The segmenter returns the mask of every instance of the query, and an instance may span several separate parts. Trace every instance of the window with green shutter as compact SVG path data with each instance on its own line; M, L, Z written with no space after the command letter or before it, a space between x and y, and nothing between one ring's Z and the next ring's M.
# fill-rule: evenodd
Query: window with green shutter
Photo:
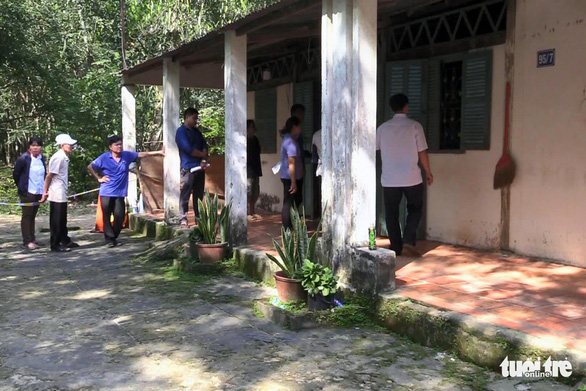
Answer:
M427 88L427 108L426 123L423 124L428 145L428 151L431 152L438 151L440 147L440 134L441 112L440 101L441 103L441 87L442 83L441 70L441 62L435 58L429 61L428 67Z
M415 119L423 124L425 123L426 99L426 92L424 88L427 60L411 60L409 61L399 61L387 63L385 82L385 121L391 118L392 114L390 109L389 100L392 95L399 93L407 95L409 102L409 117Z
M259 90L255 92L255 119L257 130L257 137L260 143L262 153L272 154L277 153L277 135L278 131L277 122L277 93L275 88L271 88L272 89Z
M462 93L462 127L461 134L462 144L461 148L465 150L490 150L490 128L492 72L492 51L486 51L465 55L463 62Z
M311 151L311 143L314 130L313 127L313 109L314 105L313 92L313 81L305 81L307 82L295 83L293 86L293 96L294 104L302 104L305 108L305 117L302 126L302 131L304 143L303 149Z
M490 128L492 69L492 50L474 53L457 55L429 60L427 66L427 106L425 127L426 137L430 152L477 150L490 150Z

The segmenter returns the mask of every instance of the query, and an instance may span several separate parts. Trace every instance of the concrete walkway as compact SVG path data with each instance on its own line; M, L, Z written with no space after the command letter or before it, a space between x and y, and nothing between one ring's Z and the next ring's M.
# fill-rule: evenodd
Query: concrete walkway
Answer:
M46 250L31 252L21 250L18 217L0 215L0 390L346 390L570 390L574 388L544 380L532 382L504 378L500 375L463 362L445 353L414 344L390 334L361 329L333 329L325 328L295 332L282 329L253 315L252 299L273 296L274 291L233 275L209 276L187 276L179 274L163 264L141 264L131 260L133 255L147 248L148 242L142 238L123 237L123 247L105 249L101 235L86 233L93 227L94 216L89 212L87 216L71 218L69 226L80 226L82 230L71 234L83 246L67 254L54 254ZM47 227L47 217L39 217L38 226ZM48 234L40 234L39 239L48 242Z
M564 347L586 353L586 269L508 254L478 250L429 241L420 241L417 246L424 256L418 259L404 256L396 258L396 292L412 300L446 310L454 311L475 317L478 321L519 331L540 339L552 346ZM278 236L280 231L280 215L266 213L260 221L249 222L249 243L257 250L275 253L269 235ZM377 245L389 248L389 239L377 239Z

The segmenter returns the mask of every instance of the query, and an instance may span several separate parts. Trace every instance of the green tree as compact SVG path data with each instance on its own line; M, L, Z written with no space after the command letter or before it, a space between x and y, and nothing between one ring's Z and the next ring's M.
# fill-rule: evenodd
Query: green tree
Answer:
M107 136L121 131L120 72L122 67L120 2L116 0L0 0L0 162L10 165L25 148L27 139L34 134L45 138L45 155L54 152L52 141L57 133L69 133L78 140L81 147L72 157L70 174L73 190L80 190L94 184L85 168L88 162L107 149L104 141ZM159 0L126 0L126 21L127 63L131 66L178 46L249 13L275 2L275 0ZM201 120L214 151L223 152L223 91L189 89L182 91L182 106L192 105L201 108ZM162 106L160 89L156 87L139 87L137 94L137 129L139 149L158 148L157 141L161 140Z

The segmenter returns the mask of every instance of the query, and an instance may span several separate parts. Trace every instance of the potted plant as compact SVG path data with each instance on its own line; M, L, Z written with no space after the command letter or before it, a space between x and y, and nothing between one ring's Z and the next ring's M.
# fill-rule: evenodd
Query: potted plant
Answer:
M301 284L301 268L305 259L315 259L315 253L318 235L321 225L321 220L319 223L314 234L309 238L304 211L301 216L296 208L291 208L292 229L281 227L281 245L272 237L273 244L280 258L278 258L268 253L265 254L281 269L274 274L279 299L284 302L299 300L306 300L307 295Z
M318 263L311 262L309 259L306 259L301 270L301 280L303 288L308 294L308 306L311 311L323 310L333 307L334 296L337 290L337 285L338 277L334 276L331 269Z
M198 200L199 217L196 218L198 225L197 227L201 235L201 243L195 243L199 259L203 263L214 263L222 260L225 256L228 245L228 238L230 227L230 204L225 204L219 208L219 202L217 193L212 200L208 191L205 192L204 201ZM220 240L216 240L219 232Z

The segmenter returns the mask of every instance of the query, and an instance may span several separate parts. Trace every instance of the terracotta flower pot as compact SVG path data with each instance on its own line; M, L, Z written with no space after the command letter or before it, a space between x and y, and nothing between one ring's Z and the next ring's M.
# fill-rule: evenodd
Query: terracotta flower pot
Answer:
M196 243L195 245L197 249L198 255L200 262L205 263L215 263L223 260L225 256L228 243L224 242L222 243L212 244L208 244Z
M306 301L307 299L307 293L303 288L300 280L293 279L287 278L285 272L281 271L277 271L274 275L279 299L283 302L297 301L301 300Z

